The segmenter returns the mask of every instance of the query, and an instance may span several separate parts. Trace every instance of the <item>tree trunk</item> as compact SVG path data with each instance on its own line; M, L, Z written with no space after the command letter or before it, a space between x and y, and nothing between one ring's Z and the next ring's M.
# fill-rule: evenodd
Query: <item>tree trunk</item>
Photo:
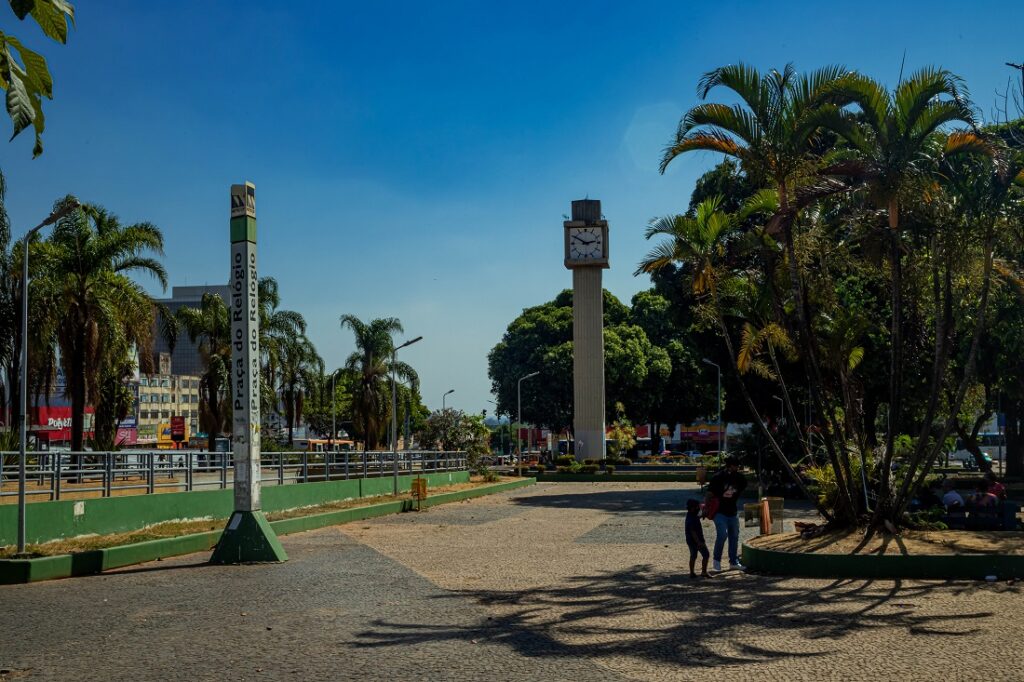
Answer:
M295 419L294 398L294 392L291 391L286 394L286 404L285 406L288 429L288 445L293 446L293 432Z
M220 418L217 400L218 386L211 372L207 377L207 404L209 415L209 431L207 439L207 451L212 453L216 451L216 441Z
M872 392L866 392L863 404L863 427L865 435L865 440L867 447L872 449L878 446L878 442L877 434L875 427L877 419L879 404L877 397Z
M991 418L992 412L987 410L980 414L974 421L971 427L971 431L967 432L959 419L955 420L955 428L964 448L974 456L977 465L980 471L984 471L988 469L988 463L986 462L978 441L978 436L983 425Z
M86 404L86 380L85 341L83 332L76 340L76 345L72 353L72 371L67 379L71 384L72 419L71 430L71 452L80 452L84 450L84 416Z

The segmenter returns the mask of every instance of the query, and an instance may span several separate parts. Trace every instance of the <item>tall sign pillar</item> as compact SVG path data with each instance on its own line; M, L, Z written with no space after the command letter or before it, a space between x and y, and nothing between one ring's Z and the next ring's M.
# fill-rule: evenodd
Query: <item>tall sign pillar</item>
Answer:
M228 397L233 407L232 436L234 464L234 511L210 559L211 564L286 561L287 555L261 510L260 425L260 365L258 284L256 238L255 186L248 182L243 185L231 185L231 210L230 227L231 251L230 306L232 354L228 385Z
M574 426L575 454L577 460L605 458L605 388L604 367L602 270L609 267L608 254L608 222L602 218L600 201L586 199L572 202L572 219L564 222L565 242L565 266L573 271L574 408Z

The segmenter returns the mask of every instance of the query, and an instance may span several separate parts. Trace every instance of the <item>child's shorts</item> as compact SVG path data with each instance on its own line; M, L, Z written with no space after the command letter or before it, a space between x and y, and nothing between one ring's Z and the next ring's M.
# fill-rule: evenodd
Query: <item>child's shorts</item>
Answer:
M687 544L689 548L691 557L695 557L699 553L706 560L709 556L709 551L706 545L697 545L691 541L687 540Z

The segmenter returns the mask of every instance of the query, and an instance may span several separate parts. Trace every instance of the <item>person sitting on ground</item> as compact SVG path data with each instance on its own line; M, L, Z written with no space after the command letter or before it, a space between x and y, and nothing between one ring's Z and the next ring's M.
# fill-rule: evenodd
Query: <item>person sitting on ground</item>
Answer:
M965 506L965 502L962 496L954 488L954 483L952 479L947 478L943 480L942 487L944 493L942 499L942 504L947 511L962 510Z
M724 545L728 538L729 564L731 568L743 570L738 556L739 524L737 513L737 504L740 494L745 490L747 483L746 477L739 470L739 460L734 456L728 456L725 462L725 468L717 473L711 480L709 486L709 496L717 498L718 506L713 518L716 530L716 536L713 559L713 567L715 571L721 571L721 561Z
M702 569L700 577L710 577L707 571L709 556L709 551L705 541L700 515L701 509L700 500L691 497L687 502L687 513L685 523L686 542L690 552L689 566L691 579L698 577L695 571L696 560L698 552L702 557Z
M995 496L1000 501L1006 500L1007 495L1005 485L1000 482L994 472L990 470L985 475L985 480L988 486L987 491Z
M972 499L973 507L979 510L994 509L998 504L998 497L989 490L989 481L983 479L976 484L976 493Z

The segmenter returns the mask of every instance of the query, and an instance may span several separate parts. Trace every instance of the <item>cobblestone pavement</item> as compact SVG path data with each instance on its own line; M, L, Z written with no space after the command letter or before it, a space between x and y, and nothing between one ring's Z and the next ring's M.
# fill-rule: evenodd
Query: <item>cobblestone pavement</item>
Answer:
M689 680L720 676L731 680L1020 679L1015 651L1024 634L1024 594L1007 584L779 579L730 571L709 580L688 580L680 507L693 492L672 484L541 484L524 490L282 538L291 561L277 566L206 567L205 553L87 578L0 588L0 670L0 679L99 679L568 680ZM709 542L714 540L713 526L704 525Z

